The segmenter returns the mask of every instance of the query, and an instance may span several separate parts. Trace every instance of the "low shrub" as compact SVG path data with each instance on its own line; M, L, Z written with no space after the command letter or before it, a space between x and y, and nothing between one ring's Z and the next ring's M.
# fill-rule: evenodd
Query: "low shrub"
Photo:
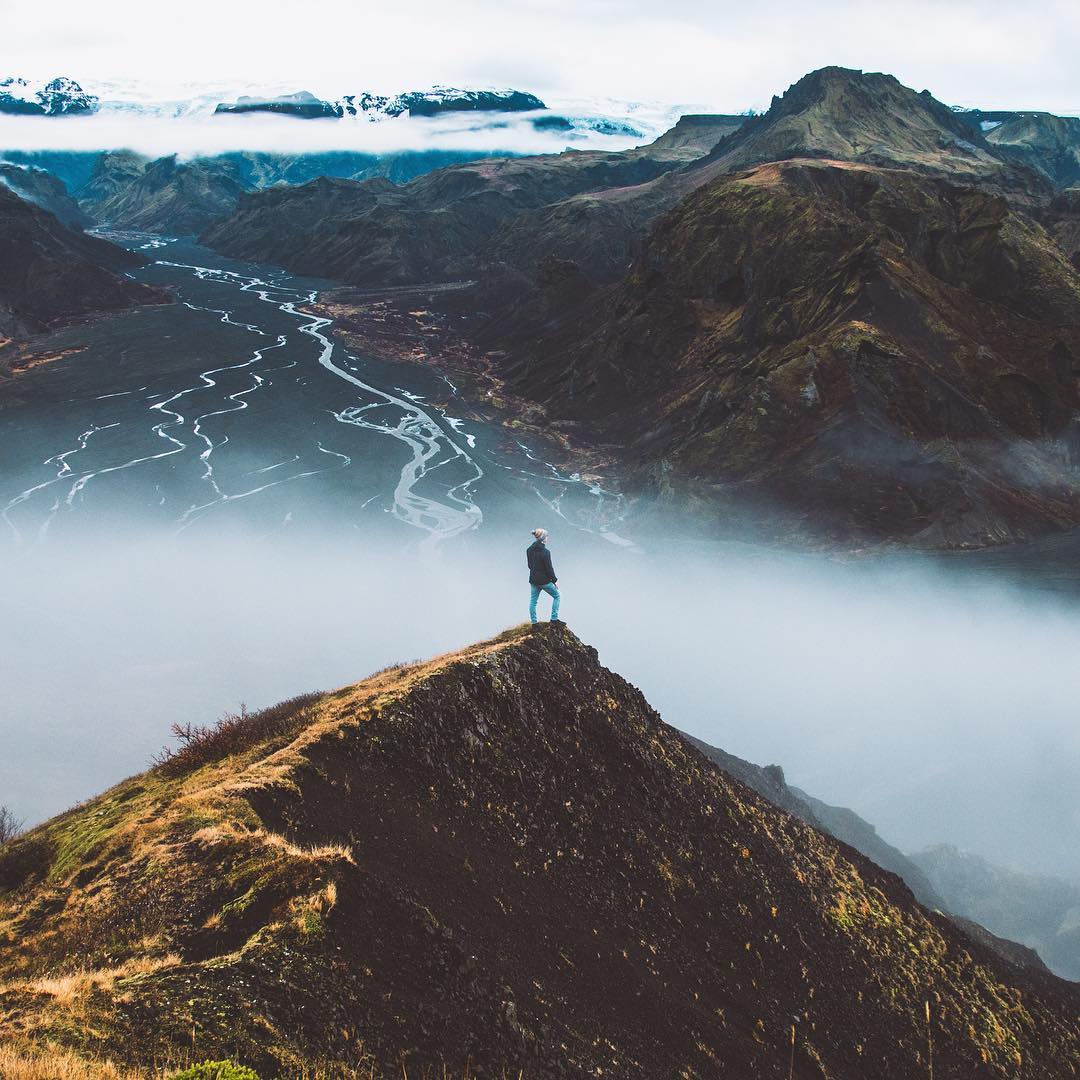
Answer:
M206 1061L190 1067L172 1075L168 1080L259 1080L258 1075L250 1068L228 1061Z
M15 816L13 812L6 806L0 805L0 846L20 836L23 830L23 822Z
M16 838L0 846L0 892L21 888L30 881L43 878L49 871L55 852L53 845L47 838L38 833Z
M252 712L242 705L239 713L226 713L212 726L172 724L171 732L181 745L177 747L165 747L153 758L152 765L165 776L181 776L207 764L218 761L272 738L292 734L301 729L310 718L313 705L324 696L322 692L312 692L293 697L272 706Z

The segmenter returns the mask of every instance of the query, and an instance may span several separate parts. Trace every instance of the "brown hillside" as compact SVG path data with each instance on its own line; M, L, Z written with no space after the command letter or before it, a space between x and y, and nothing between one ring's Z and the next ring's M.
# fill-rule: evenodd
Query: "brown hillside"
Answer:
M898 540L932 547L1002 542L1080 521L1080 495L1074 473L1080 356L1080 275L1046 231L995 195L910 172L834 162L796 161L764 165L702 187L657 222L624 282L592 293L575 284L573 267L549 267L533 297L492 322L480 340L507 355L499 361L518 392L543 402L551 415L581 421L636 463L644 490L663 493L674 481L691 481L726 518L725 501L755 513L770 530L851 542Z
M132 779L5 847L0 860L0 1031L12 1046L34 1038L144 1066L187 1058L237 1056L267 1075L298 1076L320 1062L325 1075L352 1075L345 1066L375 1062L387 1076L420 1075L426 1065L474 1075L787 1078L795 1023L794 1076L843 1080L928 1076L928 1033L938 1080L1060 1080L1077 1074L1080 1057L1080 992L1050 975L1020 971L917 904L898 878L774 807L707 761L568 630L556 625L512 630L487 643L300 703L291 736L276 713L279 734L217 762L177 764Z

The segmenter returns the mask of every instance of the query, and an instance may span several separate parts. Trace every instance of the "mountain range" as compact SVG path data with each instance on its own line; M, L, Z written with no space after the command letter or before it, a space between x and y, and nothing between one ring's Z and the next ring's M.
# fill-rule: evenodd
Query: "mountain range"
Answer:
M637 209L629 216L614 204L594 222L584 221L576 208L605 200L609 193L636 189L701 158L712 144L742 118L697 118L679 123L673 132L643 147L625 152L587 151L474 161L429 173L405 185L391 185L379 179L360 182L324 178L299 187L276 188L244 198L233 215L209 227L202 236L209 245L232 256L276 262L302 273L316 269L323 275L358 285L408 284L476 278L526 281L540 254L569 253L587 261L597 275L612 277L626 264L635 228L644 217Z
M575 154L450 167L398 188L338 180L251 195L203 237L221 251L365 286L477 279L488 318L476 320L475 340L516 394L541 406L550 419L608 447L630 472L630 489L645 502L742 523L757 535L854 544L966 547L1014 541L1080 522L1075 443L1080 339L1074 201L1055 187L1056 157L1039 170L1036 129L992 142L977 123L886 76L829 67L804 77L758 117L714 118L690 161L659 163L664 141L594 163Z
M757 116L686 116L661 137L631 150L497 156L233 153L206 158L143 158L131 153L7 155L68 177L78 212L105 226L175 234L195 231L222 254L370 289L453 285L443 295L479 364L547 426L617 462L621 484L641 511L750 536L815 544L966 548L1018 541L1079 524L1080 204L1074 186L1080 129L1073 117L955 109L886 75L833 67L809 73ZM475 96L443 91L371 100L373 112L451 107L478 108ZM55 193L24 191L23 196L59 206ZM504 108L532 106L508 91Z
M1012 540L1079 521L1074 416L1079 405L1073 373L1080 361L1080 276L1043 228L998 195L902 170L804 159L765 165L703 185L656 224L621 282L591 291L577 282L578 265L553 268L529 295L482 329L480 343L503 352L502 368L515 389L612 443L631 431L621 455L637 467L641 486L661 497L672 476L681 478L702 503L720 505L730 517L747 512L776 537L802 533L844 543L904 542L920 546L972 546Z
M934 1075L955 1080L1016 1075L1061 1080L1080 1056L1078 988L1030 965L1015 964L918 902L900 878L757 795L662 722L635 688L599 664L596 653L558 624L515 629L458 653L386 671L328 694L312 694L210 729L188 728L186 743L152 768L0 848L0 1023L10 1055L104 1057L142 1071L192 1058L238 1058L265 1076L356 1070L375 1077L446 1070L450 1075L831 1077Z
M43 82L8 76L0 79L0 113L33 116L68 116L87 115L97 111L99 104L98 96L86 92L75 80L62 76Z
M509 118L521 119L522 130L555 135L570 141L608 136L639 139L668 125L658 123L660 115L671 115L666 107L607 100L563 102L551 107L535 94L520 89L435 86L423 90L411 89L391 94L366 91L320 96L308 90L247 86L208 88L194 93L189 85L179 90L174 98L150 94L139 84L101 82L92 94L66 75L46 82L10 76L0 79L0 115L49 117L76 116L160 124L193 121L203 123L203 130L230 131L243 147L243 127L222 118L263 114L301 120L332 120L374 122L395 121L399 135L404 135L412 121L450 120L453 127L477 131L506 127Z
M345 116L361 116L370 120L393 118L404 115L428 117L452 112L523 112L545 110L547 106L536 95L516 90L463 90L436 86L429 91L413 91L391 96L366 93L345 96L335 101L326 101L305 90L285 95L257 97L249 95L240 96L234 103L220 102L215 109L215 114L231 114L263 112L294 116L303 119L341 118Z

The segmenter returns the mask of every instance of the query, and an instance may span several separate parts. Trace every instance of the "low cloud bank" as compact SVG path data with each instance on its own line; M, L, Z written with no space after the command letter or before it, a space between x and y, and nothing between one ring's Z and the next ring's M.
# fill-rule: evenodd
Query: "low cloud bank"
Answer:
M454 113L428 118L401 117L374 122L358 117L310 120L266 114L196 115L173 118L122 111L105 111L89 117L42 117L0 116L0 147L10 150L50 150L95 151L125 148L154 158L176 153L187 158L243 150L296 154L337 150L379 154L423 150L475 150L479 152L503 151L520 154L556 153L568 149L621 150L650 141L673 124L679 114L658 108L636 113L631 119L611 118L610 124L629 129L610 134L588 127L605 119L576 112L512 113ZM532 120L566 115L574 125L571 131L537 129Z
M1080 611L1075 600L1003 585L995 574L959 574L911 560L856 565L726 547L703 553L629 552L553 535L567 621L609 666L640 686L668 722L754 762L783 764L791 781L827 801L851 806L904 849L944 840L1019 869L1080 877L1075 835L1080 821L1080 732L1074 719L1080 694ZM390 663L460 647L525 617L522 542L473 539L467 548L428 555L327 531L322 541L298 544L243 537L180 546L134 537L51 546L5 559L0 575L6 601L0 648L6 675L1 711L0 800L28 820L41 819L144 767L175 721L207 722L243 701L254 708L311 689L340 686Z

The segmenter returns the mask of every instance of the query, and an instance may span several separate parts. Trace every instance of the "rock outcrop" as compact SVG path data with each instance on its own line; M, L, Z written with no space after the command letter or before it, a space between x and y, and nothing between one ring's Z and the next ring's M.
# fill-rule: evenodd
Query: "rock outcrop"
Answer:
M900 167L1001 191L1017 197L1046 195L1048 188L1039 175L1022 166L927 91L917 93L889 75L828 66L810 73L773 100L768 112L752 118L714 150L709 163L729 173L767 162L804 158L850 161L886 167Z

